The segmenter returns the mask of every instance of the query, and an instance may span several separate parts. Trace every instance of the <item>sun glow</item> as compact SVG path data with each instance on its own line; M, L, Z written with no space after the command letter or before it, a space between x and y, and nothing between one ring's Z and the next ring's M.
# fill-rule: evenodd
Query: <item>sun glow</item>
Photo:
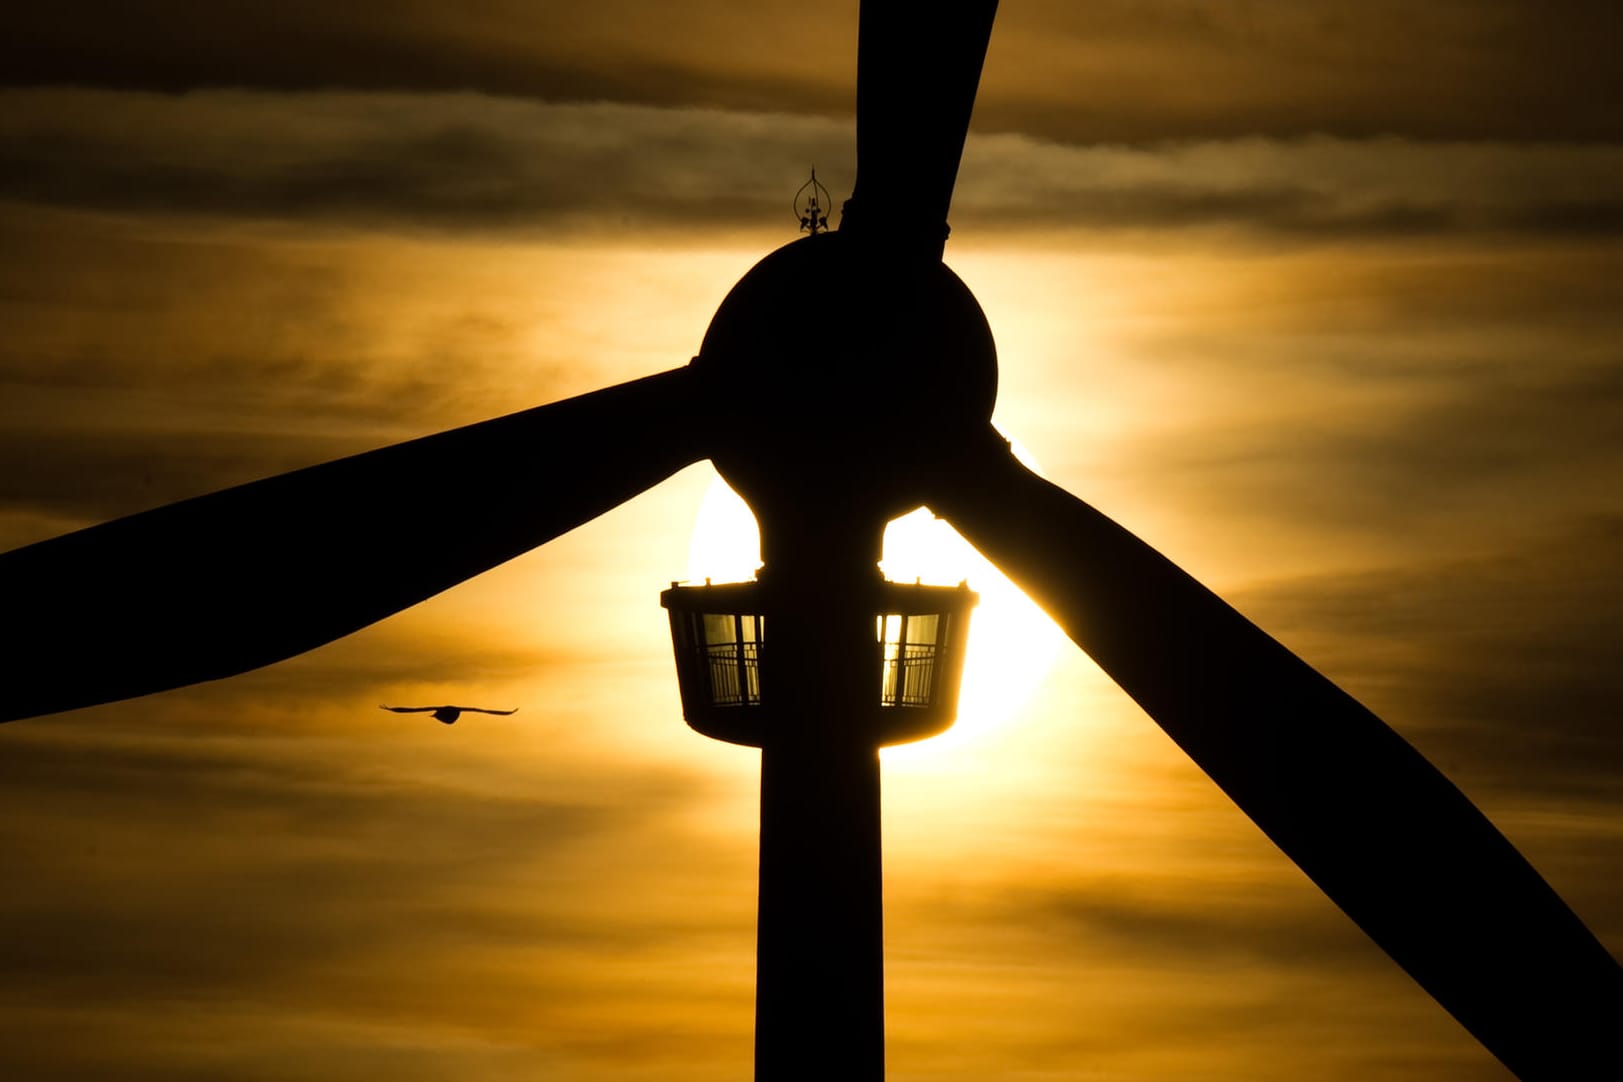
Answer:
M972 616L957 719L952 730L920 746L955 746L1000 727L1016 715L1053 664L1065 641L1063 632L1007 578L946 523L922 508L892 521L886 529L881 570L892 581L950 585L965 581L981 596ZM703 498L691 536L687 572L690 581L737 581L751 578L759 566L759 534L754 517L741 498L718 476ZM887 749L887 757L906 752L909 747Z

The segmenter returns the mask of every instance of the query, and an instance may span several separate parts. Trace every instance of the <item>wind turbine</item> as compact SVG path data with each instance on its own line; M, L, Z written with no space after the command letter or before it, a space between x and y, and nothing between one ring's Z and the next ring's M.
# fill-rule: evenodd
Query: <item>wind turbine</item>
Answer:
M989 423L997 382L991 333L971 293L941 261L951 195L996 3L979 0L915 24L894 5L868 2L861 13L858 83L858 181L836 232L802 239L769 255L727 296L690 365L601 391L117 520L0 556L0 597L30 638L11 647L0 721L46 714L226 677L289 658L387 617L598 516L689 464L708 458L744 496L760 520L766 574L832 627L861 630L860 584L870 576L885 521L920 504L944 517L1025 589L1317 885L1514 1073L1527 1080L1616 1075L1615 1027L1623 1017L1623 970L1529 865L1460 792L1385 724L1132 534L1021 466ZM761 1077L789 1076L790 1054L822 1023L826 1054L848 1077L875 1077L874 1004L860 1003L806 1022L807 1012L872 958L830 967L826 983L799 985L784 1008L763 1007ZM872 734L854 733L836 755L814 740L797 748L858 789L870 783ZM445 516L478 516L486 528L400 537L386 523L407 500ZM814 833L857 840L876 810L849 800ZM873 909L831 920L812 942L838 949L872 929ZM795 918L800 924L869 896L861 882L841 881ZM807 290L838 282L838 315L809 327L800 309ZM850 691L832 678L807 715L838 717ZM825 662L814 618L786 629ZM783 872L802 885L818 878L799 865ZM807 830L806 816L784 815L784 830ZM830 866L842 866L849 849L831 845ZM780 972L804 973L805 949ZM221 584L221 563L242 570Z

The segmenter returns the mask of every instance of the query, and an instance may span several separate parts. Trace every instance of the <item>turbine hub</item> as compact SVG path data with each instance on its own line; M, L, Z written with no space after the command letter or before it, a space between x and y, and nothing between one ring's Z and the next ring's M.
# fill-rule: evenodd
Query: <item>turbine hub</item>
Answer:
M791 528L832 515L881 531L886 521L923 503L924 480L938 469L952 443L984 432L996 398L996 351L986 318L966 285L938 260L900 257L859 237L833 232L799 239L766 256L731 289L712 320L694 364L717 407L717 470L749 503L767 532L778 522Z

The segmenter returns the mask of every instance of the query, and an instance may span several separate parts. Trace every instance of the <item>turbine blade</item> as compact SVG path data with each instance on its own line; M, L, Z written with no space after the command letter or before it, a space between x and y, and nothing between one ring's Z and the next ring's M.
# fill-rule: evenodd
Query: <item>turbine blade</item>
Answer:
M1087 504L1023 468L1003 446L966 460L951 478L939 481L931 506L1045 608L1077 642L1322 890L1496 1056L1523 1080L1623 1075L1615 1029L1623 1014L1623 969L1530 865L1457 788L1386 724L1160 554Z
M867 0L861 5L858 53L857 122L858 177L840 227L901 245L904 249L939 260L945 236L947 216L997 4L995 0L972 0L928 9L881 0Z
M527 551L603 513L705 455L689 369L679 369L571 399L162 507L0 555L0 593L13 635L0 684L0 722L82 707L229 676L282 660L347 635Z

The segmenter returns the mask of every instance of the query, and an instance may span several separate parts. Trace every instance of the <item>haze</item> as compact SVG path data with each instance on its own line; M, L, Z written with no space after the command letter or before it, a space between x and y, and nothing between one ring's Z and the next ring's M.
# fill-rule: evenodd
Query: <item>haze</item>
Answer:
M1157 545L1389 720L1487 811L1617 955L1623 941L1623 119L1617 8L1597 3L1008 3L999 17L954 207L947 259L978 294L999 340L998 418L1059 481ZM684 364L730 284L796 229L789 202L812 165L840 201L853 183L855 5L607 2L228 6L155 0L116 6L62 1L11 17L0 59L0 546ZM341 643L246 677L0 730L0 1076L33 1080L701 1080L748 1077L752 1021L755 755L692 735L681 721L659 588L685 573L690 524L713 471L703 464L553 544ZM1318 893L1083 656L1070 650L1009 720L887 761L888 1063L893 1080L1491 1080L1509 1076ZM449 727L377 711L380 701L522 706ZM399 508L400 530L471 529L423 507ZM825 318L840 318L841 283L827 282Z

